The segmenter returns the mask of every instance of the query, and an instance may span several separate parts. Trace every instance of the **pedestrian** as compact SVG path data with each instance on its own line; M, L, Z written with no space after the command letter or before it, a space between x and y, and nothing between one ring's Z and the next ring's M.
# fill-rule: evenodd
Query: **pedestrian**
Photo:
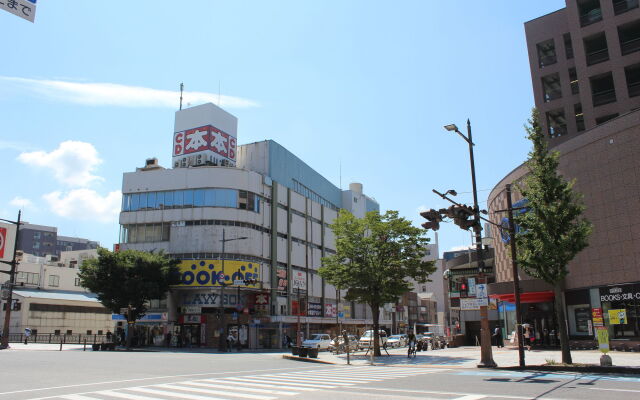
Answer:
M109 330L107 330L106 337L107 342L110 343L112 342L112 332Z
M232 333L229 333L228 337L227 335L227 347L228 351L231 351L235 343L235 338Z
M532 350L531 349L531 334L530 325L528 324L524 324L524 334L523 332L524 341L523 345L526 346L528 351Z
M410 358L412 354L415 358L416 354L416 337L413 332L409 332L407 336L408 336L408 358Z
M25 328L25 337L24 344L26 345L28 344L28 340L31 334L31 329L29 328Z
M496 327L493 335L495 343L498 348L504 347L504 344L502 334L500 327Z
M166 347L171 347L171 341L172 337L171 332L168 332L166 335Z

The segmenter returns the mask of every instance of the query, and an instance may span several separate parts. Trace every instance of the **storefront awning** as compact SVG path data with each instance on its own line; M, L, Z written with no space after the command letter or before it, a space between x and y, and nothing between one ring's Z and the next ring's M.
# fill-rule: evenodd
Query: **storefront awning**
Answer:
M527 292L521 293L520 298L521 303L533 303L550 302L554 300L554 295L553 291L538 291L534 292ZM511 303L515 303L515 297L513 293L506 293L502 294L490 294L489 297L502 301Z

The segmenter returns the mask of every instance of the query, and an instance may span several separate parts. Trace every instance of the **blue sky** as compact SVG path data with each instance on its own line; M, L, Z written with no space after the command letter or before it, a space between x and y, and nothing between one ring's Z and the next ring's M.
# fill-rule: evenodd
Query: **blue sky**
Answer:
M57 226L59 234L93 239L110 248L117 240L122 174L143 165L145 158L157 156L161 165L170 167L174 112L178 106L178 85L184 81L187 101L193 105L220 99L222 107L239 118L238 144L274 139L339 186L341 167L343 189L352 181L363 182L365 192L379 201L382 209L394 209L419 224L418 209L449 206L430 191L456 189L462 202L472 202L467 145L462 139L443 130L442 126L452 122L463 128L467 117L472 121L479 195L482 207L495 183L524 160L529 149L523 128L533 103L523 22L564 7L564 1L352 1L200 1L180 2L139 0L98 2L40 0L34 25L0 9L0 35L3 39L0 69L0 152L4 189L0 193L0 218L14 219L20 207L27 222ZM471 236L451 223L442 227L439 234L441 251L469 245Z

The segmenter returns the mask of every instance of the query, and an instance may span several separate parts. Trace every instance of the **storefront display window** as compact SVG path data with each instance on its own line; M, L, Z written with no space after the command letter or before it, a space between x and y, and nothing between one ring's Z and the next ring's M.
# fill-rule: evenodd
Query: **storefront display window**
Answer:
M640 321L638 317L640 310L640 284L630 284L628 285L620 285L600 288L600 298L602 306L605 325L609 329L609 334L612 339L636 339L640 338Z

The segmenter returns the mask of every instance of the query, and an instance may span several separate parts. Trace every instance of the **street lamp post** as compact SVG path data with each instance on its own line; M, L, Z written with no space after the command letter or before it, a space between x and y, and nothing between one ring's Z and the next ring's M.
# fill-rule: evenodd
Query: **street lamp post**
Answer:
M480 209L478 203L475 169L472 135L470 121L467 119L467 136L461 133L455 124L446 125L445 130L455 132L467 142L469 147L470 164L474 205L474 219L475 223L473 229L475 234L476 248L478 267L480 277L482 277L485 269L482 242L482 230L480 214ZM498 366L492 358L491 335L490 337L488 314L488 307L484 305L480 307L481 327L481 360L478 367L490 368ZM486 283L486 278L483 282Z
M241 237L226 239L225 232L225 228L222 231L222 238L220 241L222 244L222 269L221 273L222 277L222 283L218 278L218 282L220 285L220 297L218 311L219 319L221 324L219 342L219 351L227 351L226 340L226 320L224 312L224 289L226 285L225 264L225 246L226 242L246 239L249 237Z

